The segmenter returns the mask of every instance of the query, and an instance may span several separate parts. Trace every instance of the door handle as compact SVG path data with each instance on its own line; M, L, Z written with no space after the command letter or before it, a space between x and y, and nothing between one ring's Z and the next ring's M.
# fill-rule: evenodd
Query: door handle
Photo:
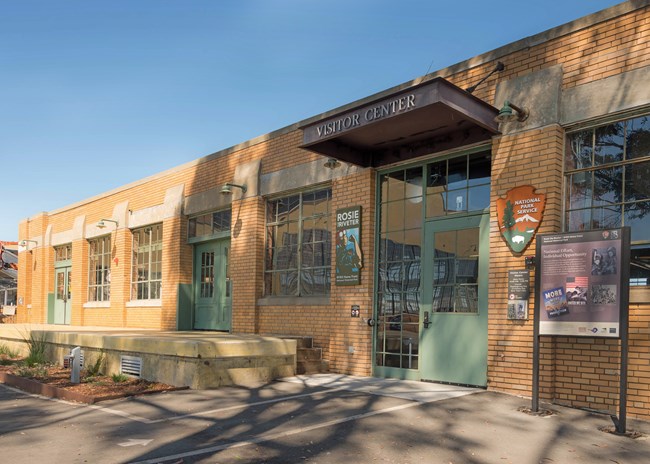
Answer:
M424 317L423 324L425 328L429 328L430 323L431 324L429 316L429 311L425 311L424 313Z

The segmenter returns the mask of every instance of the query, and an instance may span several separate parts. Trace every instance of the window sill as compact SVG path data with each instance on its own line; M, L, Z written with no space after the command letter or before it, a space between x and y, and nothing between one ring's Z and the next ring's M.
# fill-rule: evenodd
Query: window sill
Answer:
M151 300L133 300L126 302L126 307L128 308L139 307L161 307L162 305L161 299L153 299Z
M110 301L91 301L93 302L88 302L83 304L83 308L85 309L90 308L110 308Z
M291 305L314 306L325 306L330 304L330 296L313 296L307 297L280 296L276 297L265 297L257 300L257 306L280 306Z

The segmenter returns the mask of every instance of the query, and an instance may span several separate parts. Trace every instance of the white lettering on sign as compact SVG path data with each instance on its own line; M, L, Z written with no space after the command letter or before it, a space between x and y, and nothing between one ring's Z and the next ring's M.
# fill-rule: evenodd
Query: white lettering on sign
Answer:
M514 205L518 207L515 214L521 215L538 212L538 207L537 203L540 203L541 201L540 197L535 197L533 198L529 198L515 201Z
M351 226L358 225L360 221L359 215L360 211L358 210L351 210L353 211L348 211L341 213L337 213L337 227L341 228L342 227L346 227Z
M410 110L416 107L416 101L414 93L387 102L378 104L364 111L362 115L364 120L360 120L362 114L358 113L351 114L323 124L316 128L318 137L323 137L332 135L339 132L347 130L365 123L375 121L392 115Z
M549 299L556 297L560 297L563 295L563 291L560 289L559 289L552 291L544 292L544 298Z

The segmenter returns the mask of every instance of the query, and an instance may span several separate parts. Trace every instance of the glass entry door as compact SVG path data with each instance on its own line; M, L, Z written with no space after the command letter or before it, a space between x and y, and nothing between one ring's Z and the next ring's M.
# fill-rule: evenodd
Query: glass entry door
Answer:
M230 240L218 240L195 245L194 260L194 329L201 330L216 330L229 331L231 327L231 284L229 272L229 262Z
M487 386L487 289L488 273L489 217L485 215L430 221L425 224L425 240L423 266L420 347L420 376L424 380L479 386Z
M55 269L55 289L54 312L54 317L52 322L55 324L71 324L71 305L72 301L71 286L71 267L60 267Z

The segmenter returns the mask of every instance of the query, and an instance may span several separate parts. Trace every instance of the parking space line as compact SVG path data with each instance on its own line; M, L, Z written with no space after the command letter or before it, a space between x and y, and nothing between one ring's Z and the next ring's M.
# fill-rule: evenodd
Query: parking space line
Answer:
M324 394L337 391L346 390L346 387L340 387L338 388L330 389L290 396L255 402L256 403L249 403L222 408L204 411L166 418L153 420L150 420L149 423L154 424L166 422L170 422L186 418L199 417L221 412L246 408L292 400L306 397L315 396L319 394Z
M133 462L132 464L159 464L169 460L186 458L231 449L257 444L295 435L348 422L354 421L381 414L384 414L423 405L419 402L410 402L404 404L370 412L355 415L308 426L298 428L286 431L263 435L252 439L229 443L195 450L156 458L142 461Z
M5 384L0 383L1 386L11 391L35 398L77 407L75 408L86 408L93 409L132 420L138 422L147 424L151 423L151 420L125 412L94 404L88 404L73 402L56 398L53 398L41 395L31 393L5 385Z
M159 419L149 419L120 410L107 407L97 404L89 404L77 403L30 393L1 384L3 387L18 393L37 398L69 405L75 406L79 408L87 408L114 415L137 422L145 424L155 424L174 421L188 418L205 416L226 411L241 409L263 405L277 403L296 399L341 391L348 389L345 387L340 387L296 395L287 396L253 403L245 403L228 407L196 412L182 415Z

